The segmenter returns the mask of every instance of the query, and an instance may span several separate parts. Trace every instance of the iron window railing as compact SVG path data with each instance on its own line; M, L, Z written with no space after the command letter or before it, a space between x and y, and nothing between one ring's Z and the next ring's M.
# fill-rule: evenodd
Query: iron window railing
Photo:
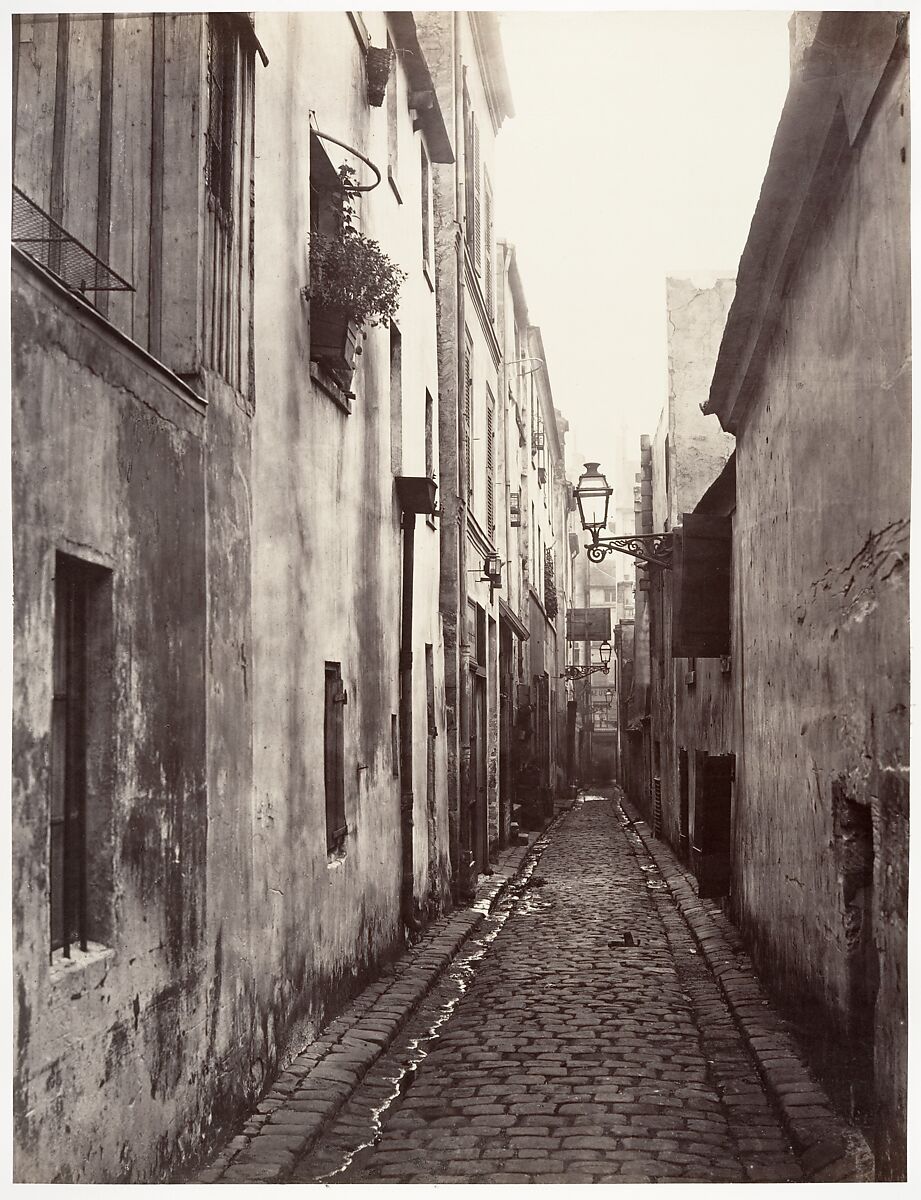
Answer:
M68 289L78 293L105 291L135 291L133 285L120 276L67 231L17 187L12 185L12 243L36 262L58 278Z

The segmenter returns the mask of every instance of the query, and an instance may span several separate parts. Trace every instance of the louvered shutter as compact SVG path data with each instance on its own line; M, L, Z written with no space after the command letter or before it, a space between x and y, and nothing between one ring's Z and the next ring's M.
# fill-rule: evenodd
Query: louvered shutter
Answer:
M478 273L482 268L482 233L481 194L482 186L481 175L480 142L478 127L475 117L472 117L473 179L474 197L472 230L473 236L474 264Z
M488 396L487 412L486 447L486 507L488 531L490 539L494 538L495 532L494 487L494 405L492 397Z
M465 348L464 368L465 372L464 399L464 455L466 478L466 490L468 497L472 490L472 444L471 429L472 407L472 357L469 341Z
M493 293L494 289L493 272L493 227L492 194L488 176L484 171L484 225L483 238L484 270L484 286L487 310L491 318L494 314L494 302Z

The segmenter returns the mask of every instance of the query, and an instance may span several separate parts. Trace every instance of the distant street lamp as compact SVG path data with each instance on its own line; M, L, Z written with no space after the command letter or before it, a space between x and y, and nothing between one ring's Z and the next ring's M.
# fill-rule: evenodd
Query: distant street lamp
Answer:
M584 471L575 490L575 495L583 528L591 535L592 541L586 547L589 560L597 564L603 562L606 555L616 551L628 554L646 564L667 568L671 568L672 538L670 533L608 537L602 537L600 532L607 524L610 499L613 492L604 475L598 469L599 463L586 463Z

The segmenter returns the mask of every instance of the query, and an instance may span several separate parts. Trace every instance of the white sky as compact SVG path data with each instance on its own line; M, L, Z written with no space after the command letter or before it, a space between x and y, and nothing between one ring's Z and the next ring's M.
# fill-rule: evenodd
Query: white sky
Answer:
M665 276L736 273L788 84L788 12L518 12L502 13L501 28L516 117L505 123L498 139L496 232L516 244L531 320L542 328L555 404L571 422L570 444L613 469L625 434L637 456L639 433L654 433L667 386Z

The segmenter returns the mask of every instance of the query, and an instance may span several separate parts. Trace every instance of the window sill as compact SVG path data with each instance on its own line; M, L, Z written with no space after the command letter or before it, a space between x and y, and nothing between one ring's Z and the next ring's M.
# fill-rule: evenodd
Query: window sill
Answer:
M434 294L435 288L430 272L430 267L427 260L423 259L422 270L425 280L431 292Z
M81 987L85 985L84 974L96 966L102 966L103 975L116 954L114 949L95 942L88 942L85 951L75 947L71 947L71 957L65 957L62 950L58 949L52 952L49 975L51 985L61 985L67 981L80 982Z
M351 401L354 397L354 393L346 392L316 361L310 361L310 378L316 386L347 414L351 414L352 410Z
M387 174L388 182L399 204L402 205L403 201L399 187L391 167L388 166Z

